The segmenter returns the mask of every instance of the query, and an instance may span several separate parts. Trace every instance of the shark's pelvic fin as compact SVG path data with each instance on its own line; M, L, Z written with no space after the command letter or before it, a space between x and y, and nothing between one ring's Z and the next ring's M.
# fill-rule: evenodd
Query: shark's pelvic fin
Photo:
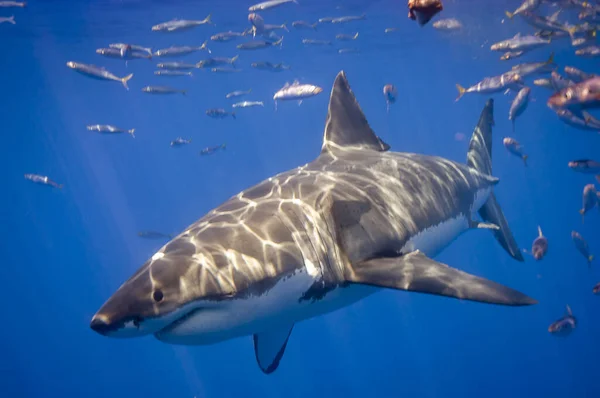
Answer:
M431 259L418 250L398 257L375 258L353 265L352 269L348 269L345 278L348 282L437 295L485 303L513 306L535 305L537 301L515 290L486 279L478 277L448 266Z
M293 324L292 326L278 328L265 332L260 333L253 336L255 355L258 364L261 370L266 374L270 374L276 370L285 351L289 337L293 328Z
M467 164L471 167L484 174L492 176L492 126L494 125L493 112L493 99L489 99L486 104L482 112L478 123L474 130L470 143L467 158ZM501 245L512 257L518 261L524 261L523 256L511 232L506 219L492 191L486 203L480 208L479 213L483 220L499 226L499 229L491 229L495 237Z
M335 147L356 147L378 151L386 151L390 149L390 146L381 140L373 131L370 127L350 87L344 72L342 71L338 73L333 86L330 98L322 148L322 153L328 152Z

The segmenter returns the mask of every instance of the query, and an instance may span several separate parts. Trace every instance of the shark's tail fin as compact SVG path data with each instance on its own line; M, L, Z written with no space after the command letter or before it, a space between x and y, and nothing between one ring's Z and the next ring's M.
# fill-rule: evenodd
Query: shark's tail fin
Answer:
M489 99L486 104L482 112L478 123L473 133L470 143L467 158L467 165L486 175L492 175L492 126L494 125L493 112L493 99ZM492 230L496 239L501 245L512 257L518 261L524 261L523 256L511 232L501 208L492 192L487 201L479 210L480 215L484 221L492 223L501 228Z

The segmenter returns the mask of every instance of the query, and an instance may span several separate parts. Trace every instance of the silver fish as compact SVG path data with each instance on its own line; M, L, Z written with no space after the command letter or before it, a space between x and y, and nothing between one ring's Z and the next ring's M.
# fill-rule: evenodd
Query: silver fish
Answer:
M573 315L570 307L567 304L566 309L567 311L566 315L551 324L548 329L549 333L559 336L567 336L576 328L577 322L576 318Z
M252 12L270 9L281 6L282 5L290 3L294 3L298 4L298 0L269 0L271 1L267 1L259 3L249 7L247 11Z
M587 47L581 48L575 51L576 56L587 57L596 57L600 56L600 47L595 45L592 45Z
M599 201L598 194L594 184L587 184L584 188L582 198L583 205L579 212L582 216L582 223L584 220L586 213L598 205Z
M511 13L512 12L506 11L505 13L508 18L511 19L516 15L520 14L527 11L532 12L536 10L539 6L541 4L541 0L525 0L516 10Z
M544 46L550 44L551 41L540 38L533 35L522 36L518 32L513 38L498 42L490 46L491 51L527 51Z
M522 114L528 106L531 89L528 87L523 87L517 94L514 99L511 105L509 112L509 120L512 121L512 128L514 133L515 127L515 122L516 118Z
M336 39L340 41L350 41L358 39L359 35L359 32L357 32L353 35L344 34L340 34L336 35Z
M24 8L28 5L27 4L26 2L6 1L0 1L0 8L8 8L15 7Z
M538 79L534 80L533 84L536 86L546 88L552 90L554 90L554 87L552 83L551 79L547 78L542 78L544 79Z
M212 24L210 13L204 20L185 20L173 19L173 20L155 25L152 27L152 31L171 32L186 30L188 30L201 25L208 24Z
M166 76L175 77L186 76L193 77L193 76L192 72L186 72L181 70L177 70L163 69L164 70L160 70L154 71L154 75L161 76Z
M455 101L460 100L466 93L475 93L486 94L500 92L506 89L511 89L515 90L523 88L523 81L519 74L511 71L498 76L487 77L478 83L470 87L466 88L462 87L459 83L455 85L459 93Z
M294 21L293 23L292 21L292 26L297 29L309 29L316 30L318 23L315 23L311 24L305 21Z
M216 34L211 36L210 40L217 42L226 42L245 36L245 32L239 33L240 32L227 31L229 32L224 32Z
M180 137L177 137L175 140L171 141L170 146L173 147L179 147L190 144L193 141L190 139L184 139Z
M211 68L211 72L216 73L236 73L241 72L241 69L237 69L229 67L213 67L215 68Z
M571 235L574 243L577 249L585 258L588 264L588 267L591 267L591 264L594 258L594 256L590 254L589 246L586 240L576 231L572 231Z
M338 53L341 54L356 53L360 53L360 49L356 48L340 48L342 49L338 49Z
M256 69L269 71L278 72L291 69L292 68L288 65L281 63L274 64L270 62L256 62L251 64L252 67Z
M181 62L166 62L157 64L158 69L175 70L188 70L198 68L197 64L188 64Z
M133 51L145 52L146 53L150 55L154 54L153 53L152 49L138 45L122 43L112 43L114 44L109 44L109 48L115 48L120 50L124 50L128 48L129 48Z
M254 107L261 106L259 107L264 107L264 103L261 101L242 101L244 102L239 102L232 105L233 108L239 108Z
M206 111L206 115L214 118L218 118L222 119L228 117L226 116L230 116L234 119L236 119L235 112L228 112L224 109L220 108L212 108L214 109L209 109Z
M578 83L584 80L587 80L593 77L597 76L597 75L589 73L584 72L576 68L568 66L566 66L565 68L564 66L564 71L567 76L576 83Z
M302 43L306 45L314 45L318 46L327 45L332 45L332 42L330 41L324 40L306 39L302 39Z
M129 90L127 82L133 77L133 74L129 74L128 76L121 78L114 75L108 71L104 68L93 65L84 64L71 61L65 63L68 67L80 73L93 78L100 80L105 80L121 82L126 89Z
M551 53L550 57L546 61L542 62L530 63L525 63L513 66L511 70L516 73L523 78L531 75L551 73L557 66L554 62L554 53Z
M337 24L351 22L353 21L366 20L366 16L367 15L364 14L357 16L346 16L334 18L331 21L332 24Z
M90 125L86 126L87 130L97 132L103 134L120 134L124 133L129 134L134 138L135 129L123 129L110 125L103 125L98 124L94 125Z
M16 23L14 15L9 17L0 17L0 24L5 23L9 23L15 25Z
M463 27L462 23L458 20L454 18L448 18L446 19L441 19L437 21L436 21L432 24L435 29L445 31L453 31L462 29Z
M44 185L47 185L55 188L59 188L59 189L63 188L63 184L59 184L51 180L49 177L36 174L24 174L24 178L33 182Z
M200 61L196 64L196 67L199 68L212 67L222 65L235 65L236 61L239 59L239 54L231 58L221 57L216 57L210 58Z
M195 52L204 50L211 54L211 50L207 46L207 40L200 46L186 46L176 47L174 46L164 49L157 50L154 54L154 56L161 57L174 57L187 55L191 54Z
M575 171L586 174L595 174L600 175L600 161L597 161L589 159L580 159L578 160L570 161L568 164L569 168Z
M142 87L142 91L150 94L174 94L179 93L186 96L187 90L185 90L177 89L166 86L147 86L143 88Z
M520 57L521 56L526 52L523 51L511 51L504 53L500 58L500 60L508 60Z
M236 46L238 49L243 50L253 50L271 47L277 46L281 46L282 44L283 37L280 38L280 39L274 42L259 40L243 43Z
M275 93L273 98L275 101L282 100L299 100L301 104L303 99L311 97L317 95L323 91L323 88L310 84L301 84L297 81L295 81L291 84L287 83L279 90Z
M503 144L506 149L512 154L522 159L525 165L527 167L527 163L528 155L524 154L523 152L523 148L521 144L513 138L507 137L506 136L503 140Z
M101 48L96 50L96 53L103 56L111 58L117 58L126 60L141 59L146 59L151 60L153 55L148 55L147 53L138 51L127 51L115 48Z
M250 89L246 91L234 91L227 94L226 97L228 99L232 98L236 98L242 96L250 94L252 91L252 89Z

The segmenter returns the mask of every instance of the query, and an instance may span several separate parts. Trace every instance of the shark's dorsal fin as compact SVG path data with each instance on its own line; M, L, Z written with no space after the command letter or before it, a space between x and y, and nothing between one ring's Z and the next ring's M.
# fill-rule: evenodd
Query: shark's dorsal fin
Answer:
M370 127L349 85L344 72L342 70L336 77L331 93L325 129L322 149L322 153L328 152L335 148L353 147L367 149L377 151L386 151L391 147L376 136L376 135Z

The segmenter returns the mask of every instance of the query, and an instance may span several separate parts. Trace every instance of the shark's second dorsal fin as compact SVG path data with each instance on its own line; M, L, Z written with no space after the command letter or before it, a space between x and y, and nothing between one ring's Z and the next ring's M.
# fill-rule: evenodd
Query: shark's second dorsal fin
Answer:
M343 149L345 147L361 148L370 150L381 151L387 151L390 147L377 136L370 127L349 85L344 72L342 70L336 77L331 93L325 129L322 149L322 153L328 152L335 148Z

